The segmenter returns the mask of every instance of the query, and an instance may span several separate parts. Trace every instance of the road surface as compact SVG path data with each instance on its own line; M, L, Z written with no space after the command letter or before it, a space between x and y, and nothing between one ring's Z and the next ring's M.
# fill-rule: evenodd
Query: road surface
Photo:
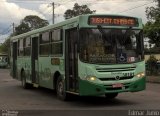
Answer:
M0 109L3 110L14 110L12 111L21 110L23 113L23 109L25 111L30 111L30 115L32 110L32 112L39 110L38 111L48 110L47 111L77 111L86 111L85 115L86 113L87 115L87 111L98 111L102 110L102 112L113 110L118 111L127 111L127 112L133 109L140 110L151 110L155 109L160 110L160 84L147 83L147 87L145 91L134 93L121 93L116 99L112 100L108 100L101 96L102 97L76 97L75 96L73 100L67 102L61 101L57 99L55 94L54 91L42 88L37 89L37 88L32 89L28 90L24 90L21 86L21 84L19 81L12 79L10 75L9 74L9 70L7 69L0 69ZM42 114L41 111L40 114Z

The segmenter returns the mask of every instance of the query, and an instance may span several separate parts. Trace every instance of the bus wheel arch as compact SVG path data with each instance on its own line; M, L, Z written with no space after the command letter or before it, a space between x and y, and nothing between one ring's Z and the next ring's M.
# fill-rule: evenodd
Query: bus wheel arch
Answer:
M56 92L57 96L60 100L67 101L71 100L72 96L72 95L66 92L65 87L65 80L63 75L60 75L58 78L56 84L57 82L56 87Z
M56 87L57 81L60 76L61 75L59 71L57 71L54 73L53 80L53 87L55 90L56 92Z
M25 71L22 67L21 71L21 75L20 80L21 78L21 84L24 89L28 89L31 88L31 84L27 83L26 80L26 76Z
M63 75L61 75L61 73L57 71L56 71L54 75L54 82L53 80L54 84L54 88L56 92L57 96L60 100L66 101L70 99L70 94L66 93L65 88L65 80Z

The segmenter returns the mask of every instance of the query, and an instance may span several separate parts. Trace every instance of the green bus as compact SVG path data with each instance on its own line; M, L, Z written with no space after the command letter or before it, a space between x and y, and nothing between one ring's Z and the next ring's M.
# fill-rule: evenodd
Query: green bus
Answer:
M139 18L127 16L115 15L105 15L96 14L92 15L84 15L69 19L60 23L54 24L16 36L11 39L11 73L12 77L21 81L24 88L29 88L30 86L39 87L43 87L56 90L57 97L63 100L67 100L71 94L82 96L93 96L104 95L108 98L115 98L119 93L124 92L134 92L141 91L145 89L145 73L144 50L143 39L142 20Z
M7 68L8 66L8 54L2 53L0 53L0 68Z

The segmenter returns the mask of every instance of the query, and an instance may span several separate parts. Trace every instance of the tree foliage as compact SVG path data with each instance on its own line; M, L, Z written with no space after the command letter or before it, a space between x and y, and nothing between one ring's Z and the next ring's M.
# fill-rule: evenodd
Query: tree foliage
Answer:
M1 45L0 46L0 52L7 53L9 53L10 47L10 39L9 39L10 37L21 34L29 31L43 27L48 25L49 23L48 21L40 18L40 17L34 15L31 15L27 16L23 19L22 20L20 24L20 26L19 24L16 28L15 26L15 33L11 34L9 38Z
M30 15L28 16L27 16L23 19L22 20L20 24L20 25L15 28L15 35L18 35L29 31L43 27L48 25L50 23L48 21L40 18L40 17L34 15Z
M147 75L157 75L159 70L157 69L159 68L157 64L158 59L155 59L157 58L153 55L150 55L149 59L147 61L147 65L146 69L147 71Z
M77 4L79 3L75 3L73 9L70 9L66 10L66 12L64 14L65 19L68 19L79 15L86 14L92 14L96 12L96 10L90 10L88 6L86 5L81 5L81 6Z
M15 35L17 35L30 31L32 29L30 29L28 24L26 24L22 21L20 25L16 27L15 28Z
M9 55L10 47L10 39L9 38L7 39L6 40L1 46L0 44L0 53L8 53Z
M154 43L156 47L160 47L160 0L154 0L157 2L157 6L155 7L147 7L146 9L146 13L148 20L149 21L145 24L144 29L145 36L149 38L150 40L149 42L153 44Z

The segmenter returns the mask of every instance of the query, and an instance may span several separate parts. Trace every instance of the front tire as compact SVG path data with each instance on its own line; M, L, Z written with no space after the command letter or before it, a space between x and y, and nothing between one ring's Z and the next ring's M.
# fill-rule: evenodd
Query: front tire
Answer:
M64 101L68 100L69 96L68 95L65 91L65 87L64 80L63 81L62 77L58 77L56 85L56 90L57 96L59 99Z
M109 93L105 94L105 97L108 99L113 99L117 97L118 95L118 93Z

